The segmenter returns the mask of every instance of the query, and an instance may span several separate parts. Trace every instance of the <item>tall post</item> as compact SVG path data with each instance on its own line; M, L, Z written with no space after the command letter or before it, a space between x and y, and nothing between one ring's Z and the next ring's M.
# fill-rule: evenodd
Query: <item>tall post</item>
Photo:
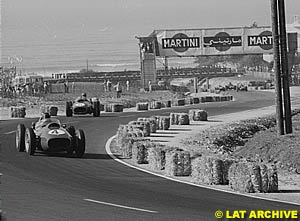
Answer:
M292 127L291 108L290 98L289 79L289 70L288 65L287 48L286 31L285 10L285 4L284 0L278 0L279 20L280 39L281 59L281 66L283 82L283 92L285 123L285 132L288 134L292 133Z
M167 77L168 75L168 59L166 55L164 58L165 74Z
M273 44L273 52L274 62L275 82L275 93L276 113L277 131L277 135L283 135L284 133L283 111L282 106L282 97L281 76L280 60L279 43L278 22L278 13L277 15L278 9L278 5L277 0L270 0L271 2L271 14L272 24Z

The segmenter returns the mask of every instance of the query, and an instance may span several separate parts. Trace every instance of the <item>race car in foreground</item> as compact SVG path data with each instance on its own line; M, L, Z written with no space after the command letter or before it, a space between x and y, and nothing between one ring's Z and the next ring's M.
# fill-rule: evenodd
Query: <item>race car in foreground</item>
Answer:
M75 130L74 126L68 126L64 124L61 124L59 120L54 118L50 118L50 114L46 113L36 122L32 123L32 127L28 128L25 128L24 124L18 124L16 134L16 147L19 152L23 152L26 151L29 155L33 155L38 150L47 153L66 151L69 156L73 156L74 152L76 157L80 158L84 155L85 151L85 135L82 129Z
M73 102L74 101L67 101L66 104L66 116L68 117L72 117L74 113L75 114L93 114L94 117L99 117L100 115L100 102L97 98L93 98L89 100L87 99L78 99Z

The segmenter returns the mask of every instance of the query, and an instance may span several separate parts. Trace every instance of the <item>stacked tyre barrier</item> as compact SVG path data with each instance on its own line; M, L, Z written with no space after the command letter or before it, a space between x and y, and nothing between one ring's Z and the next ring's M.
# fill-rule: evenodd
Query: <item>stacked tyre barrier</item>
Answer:
M166 153L166 160L165 169L167 174L173 176L190 176L191 174L191 160L190 153L186 151L183 151L177 150L175 151L170 151Z
M145 137L150 136L151 132L151 129L150 122L146 121L132 121L127 124L130 126L137 126L137 127L142 129L143 132Z
M148 122L150 123L150 133L156 133L158 127L156 119L154 117L152 118L138 118L137 121Z
M150 109L161 109L161 105L162 106L160 101L151 101L150 104Z
M189 115L185 113L171 113L170 116L170 124L173 125L188 125L190 124Z
M170 108L172 103L170 100L165 100L167 101L161 101L161 107L164 108Z
M122 156L127 158L131 158L132 156L132 147L134 143L135 142L148 140L150 140L145 138L145 135L143 131L143 128L135 125L120 125L117 132L116 141L118 146L119 146Z
M14 106L10 108L11 116L13 118L24 118L26 115L26 108L23 106Z
M190 100L190 103L193 104L199 104L200 102L200 98L196 97L192 97Z
M164 116L154 116L151 118L155 119L157 127L157 130L168 130L170 127L170 117Z
M149 104L146 102L142 102L144 103L137 103L136 105L137 111L145 111L149 109Z
M239 162L235 163L230 167L228 176L229 178L229 184L232 189L236 191L249 193L262 192L278 192L278 180L277 169L275 165L268 166L264 164L259 164L251 162Z
M165 169L166 159L166 154L167 150L161 145L153 145L152 148L149 149L148 153L148 157L149 165L152 170L163 170Z
M138 164L148 164L148 142L135 142L133 145L132 153L132 157L134 161Z
M105 104L104 107L105 112L123 112L123 106L122 104L118 104L115 103L111 104Z
M213 157L198 157L192 161L192 182L199 184L204 183L204 184L213 185L228 185L229 181L228 175L229 169L233 162L232 160L224 160Z
M185 99L176 99L178 100L173 100L173 104L171 105L176 106L184 106L185 104Z
M42 105L40 108L40 112L43 113L49 113L51 117L52 116L57 116L58 111L58 107L53 105Z
M197 109L191 109L193 110L189 110L189 120L192 121L207 121L208 119L208 113L206 111Z

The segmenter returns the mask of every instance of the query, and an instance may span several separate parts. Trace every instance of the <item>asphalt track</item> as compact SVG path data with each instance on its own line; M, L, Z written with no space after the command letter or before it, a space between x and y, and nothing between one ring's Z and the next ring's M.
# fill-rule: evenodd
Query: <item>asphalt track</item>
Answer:
M15 134L16 124L22 122L27 126L31 125L32 119L0 121L1 146L0 153L1 158L0 170L3 174L1 187L2 205L8 220L26 220L31 221L54 220L143 220L216 220L214 214L216 210L271 210L298 209L297 206L277 202L273 202L240 196L197 187L171 181L129 168L111 159L105 151L105 142L114 135L119 124L124 124L141 116L148 116L156 114L170 114L170 108L156 111L136 113L119 113L103 114L99 119L88 116L68 118L64 117L58 117L63 122L70 122L77 128L81 128L85 131L87 142L87 152L83 159L69 158L64 154L45 155L38 153L34 156L29 156L24 153L17 153L15 146ZM231 102L201 104L201 108L205 108L211 116L273 105L274 99L267 99L263 101ZM189 107L180 107L179 111L186 111Z

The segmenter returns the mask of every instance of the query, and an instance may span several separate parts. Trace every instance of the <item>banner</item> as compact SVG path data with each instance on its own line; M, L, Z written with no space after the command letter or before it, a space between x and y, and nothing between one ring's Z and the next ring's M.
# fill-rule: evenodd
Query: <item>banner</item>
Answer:
M244 54L268 54L273 53L273 41L271 29L270 27L259 27L255 28L243 27L241 28L196 29L182 30L157 30L152 33L156 38L157 41L158 55L164 57L182 56L184 57L206 55L221 55Z

